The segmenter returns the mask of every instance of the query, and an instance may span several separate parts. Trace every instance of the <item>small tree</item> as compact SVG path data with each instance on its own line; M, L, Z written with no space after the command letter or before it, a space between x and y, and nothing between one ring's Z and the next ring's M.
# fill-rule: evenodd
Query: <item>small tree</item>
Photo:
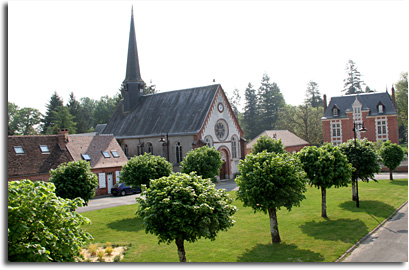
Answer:
M349 163L351 163L354 168L355 172L354 174L352 174L352 196L353 200L356 200L355 179L355 174L356 172L356 177L364 181L369 182L370 179L376 181L375 174L380 172L380 167L379 162L380 158L378 155L374 144L366 139L360 140L356 140L356 149L355 146L355 140L352 139L340 145L339 144L340 151L347 156ZM356 161L355 158L355 150L356 152Z
M338 147L335 147L330 144L326 144L319 148L315 146L304 147L301 151L297 153L301 161L303 168L307 174L311 185L321 189L322 199L322 207L321 216L327 219L326 206L326 189L333 187L333 186L337 188L343 186L347 186L351 178L352 172L352 166L348 161L347 157L340 151Z
M254 145L252 152L252 153L256 154L264 151L265 150L268 152L278 153L281 154L285 152L283 144L281 140L275 140L268 136L261 136Z
M121 174L121 181L127 185L134 186L140 186L145 185L149 187L150 180L157 179L161 177L168 176L172 173L172 164L162 157L153 155L149 153L145 153L144 155L136 156L132 158L122 167Z
M137 200L140 204L137 214L143 218L146 232L154 234L159 238L159 244L163 242L169 244L174 241L176 242L180 262L185 262L186 260L184 245L185 240L192 243L203 237L213 241L219 231L225 231L235 223L232 216L237 210L235 206L230 205L232 201L228 196L223 189L215 189L215 185L208 179L203 179L193 173L189 174L177 173L169 176L154 180L152 180L150 188L143 192L143 197L137 198Z
M382 156L383 163L385 166L389 168L390 174L390 180L393 180L393 170L398 167L404 158L404 151L399 145L391 143L388 139L388 141L384 142L381 147L379 151L381 158Z
M50 177L48 181L54 183L56 190L56 195L68 199L74 199L78 197L82 198L87 206L89 200L95 196L96 187L98 186L98 179L96 175L91 170L91 168L88 162L84 160L60 164L56 169L50 171Z
M306 176L302 169L298 160L288 153L278 154L264 151L260 153L247 155L245 159L240 162L238 166L241 174L236 180L239 188L237 192L237 198L243 202L245 206L250 206L255 211L269 212L272 243L276 243L281 242L278 226L276 211L285 206L290 211L293 206L299 206L301 201L305 198L304 193L306 190Z
M93 239L91 235L80 228L82 225L91 223L88 219L75 212L75 208L83 206L83 200L79 198L72 200L60 198L54 193L55 187L53 183L47 183L39 181L35 182L28 180L8 182L8 260L14 262L46 262L50 261L59 262L74 262L76 257L80 256L81 247L84 246L85 242Z
M202 176L202 178L210 178L214 183L215 177L219 172L222 166L223 162L220 154L215 148L211 148L207 146L202 147L198 148L189 151L184 159L181 163L181 172L188 174L195 171L197 175Z

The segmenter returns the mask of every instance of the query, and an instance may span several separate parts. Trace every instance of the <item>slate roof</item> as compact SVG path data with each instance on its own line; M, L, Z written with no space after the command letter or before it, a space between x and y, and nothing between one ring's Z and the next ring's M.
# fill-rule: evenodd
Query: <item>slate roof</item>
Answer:
M320 120L343 118L347 118L347 112L352 112L352 106L357 96L359 101L362 105L362 110L369 110L369 116L388 115L395 115L397 114L396 110L393 105L392 100L390 96L386 91L381 93L365 93L348 95L342 96L332 97L323 116ZM379 113L377 107L380 101L384 106L384 113ZM339 110L338 116L333 117L332 110L336 106Z
M167 133L170 135L193 135L198 133L203 125L212 103L220 86L219 84L206 86L165 92L141 96L137 105L128 113L124 114L122 108L123 100L120 102L103 132L103 134L113 134L117 139L126 138L133 138L155 136L159 136Z
M267 136L277 140L281 139L283 144L284 148L293 146L308 145L310 144L306 141L300 138L293 133L287 130L266 130L259 135L250 142L247 145L247 149L252 149L254 145L261 136Z
M60 149L58 145L58 139L57 135L34 136L8 136L8 177L17 176L26 176L42 174L48 174L49 171L58 167L61 163L73 161L73 160L68 151ZM14 150L14 146L20 146L24 149L24 154L16 154ZM47 145L50 153L43 153L40 149L40 145Z
M95 136L92 134L74 134L68 136L69 140L67 144L67 148L73 159L75 161L83 160L82 154L88 154L91 158L90 163L91 169L102 168L115 167L119 166L123 166L128 160L123 151L115 139L111 134L110 136L102 135ZM118 158L113 157L111 151L115 150L119 154ZM110 157L106 158L102 155L102 151L105 151L109 153Z

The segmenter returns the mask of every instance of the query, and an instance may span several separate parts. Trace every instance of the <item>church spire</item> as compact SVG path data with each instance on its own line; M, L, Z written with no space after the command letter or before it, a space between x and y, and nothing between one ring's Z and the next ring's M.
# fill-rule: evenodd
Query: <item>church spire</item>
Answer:
M131 16L130 31L129 35L128 54L127 59L126 76L124 81L127 82L134 82L138 81L143 82L140 73L138 55L136 40L133 11L133 7L132 5Z

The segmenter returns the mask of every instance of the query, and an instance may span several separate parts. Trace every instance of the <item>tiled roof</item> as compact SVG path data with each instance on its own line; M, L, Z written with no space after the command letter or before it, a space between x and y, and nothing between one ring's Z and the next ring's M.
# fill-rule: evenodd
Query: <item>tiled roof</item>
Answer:
M8 177L17 176L23 176L28 175L47 174L50 170L58 167L61 163L73 161L73 160L67 150L61 150L58 144L58 139L57 135L51 135L47 136L8 136ZM14 150L14 146L20 146L23 148L24 154L16 154ZM39 145L45 145L49 148L49 153L42 153Z
M103 132L103 134L112 134L117 138L124 138L154 136L159 136L166 133L170 135L190 135L198 133L202 127L213 100L220 85L212 85L187 89L157 93L140 97L138 104L128 113L123 113L122 106L123 101L120 102Z
M87 154L91 157L90 164L91 168L103 168L112 167L123 166L128 160L118 143L112 135L103 135L95 136L92 134L74 134L69 136L69 141L67 144L67 148L72 157L76 161L83 160L82 154ZM105 158L102 153L102 151L108 152L110 158ZM111 151L116 151L119 155L119 157L115 158Z
M390 96L387 92L383 92L379 93L375 92L376 93L365 93L348 95L342 96L332 97L322 118L322 120L331 119L344 118L348 117L346 112L352 112L352 105L355 101L358 97L358 101L362 104L362 110L369 110L369 116L388 115L395 115L397 114L396 110L393 105L392 100ZM380 102L384 105L384 112L379 114L377 106ZM336 106L339 110L338 116L333 116L332 109Z
M282 142L284 146L284 148L293 146L308 145L310 144L306 141L300 138L291 132L287 130L266 130L259 135L247 144L247 149L252 149L254 145L261 136L267 136L277 140L281 139Z

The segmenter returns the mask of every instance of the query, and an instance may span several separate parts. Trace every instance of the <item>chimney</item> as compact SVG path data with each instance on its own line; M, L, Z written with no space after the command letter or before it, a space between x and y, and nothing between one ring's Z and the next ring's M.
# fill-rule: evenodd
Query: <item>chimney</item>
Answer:
M391 88L392 96L392 102L395 109L397 109L395 97L395 90L393 84L392 86L392 90Z
M66 150L66 145L68 142L68 138L69 130L67 129L62 129L58 131L58 144L61 150Z
M325 93L323 96L323 100L324 114L327 108L327 98Z

